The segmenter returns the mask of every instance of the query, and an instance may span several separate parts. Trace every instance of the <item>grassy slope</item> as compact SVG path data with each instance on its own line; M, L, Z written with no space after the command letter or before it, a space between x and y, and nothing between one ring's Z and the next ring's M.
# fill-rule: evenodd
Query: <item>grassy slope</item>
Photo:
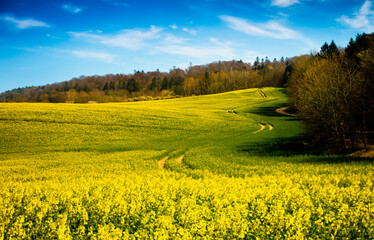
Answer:
M303 144L301 124L293 118L277 114L273 111L287 102L283 89L263 88L266 98L255 89L238 91L214 95L146 102L83 105L77 104L0 104L0 180L5 183L0 188L0 236L58 237L118 237L145 236L181 238L195 238L201 236L237 238L244 237L308 236L325 238L334 235L340 237L373 236L373 163L369 160L351 159L334 156L320 156L308 151ZM165 166L168 171L159 169L157 162L165 156L170 156ZM185 154L183 164L176 163L175 158ZM256 133L260 128L260 123L266 125L263 131Z

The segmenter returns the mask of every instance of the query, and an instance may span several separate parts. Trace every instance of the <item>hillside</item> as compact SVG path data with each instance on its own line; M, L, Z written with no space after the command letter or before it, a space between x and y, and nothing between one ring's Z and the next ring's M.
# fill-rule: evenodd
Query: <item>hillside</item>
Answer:
M374 238L374 220L373 189L374 165L372 160L332 155L320 155L307 147L304 130L297 118L276 113L276 109L285 105L288 101L283 88L263 88L236 91L218 94L154 101L94 104L8 103L0 103L0 182L0 238L15 238L34 239L38 238L93 239L129 239L140 238L175 239L223 238L228 239L283 238L339 239Z

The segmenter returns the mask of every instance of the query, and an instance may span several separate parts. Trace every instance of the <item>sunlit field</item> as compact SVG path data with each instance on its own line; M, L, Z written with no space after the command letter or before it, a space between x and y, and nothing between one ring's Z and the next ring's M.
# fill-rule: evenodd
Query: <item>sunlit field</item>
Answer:
M96 104L0 103L0 239L237 239L374 239L374 195L373 191L374 167L373 160L320 154L309 147L301 122L296 118L277 114L275 109L286 105L287 99L283 88L265 88L244 90L220 94L154 101Z

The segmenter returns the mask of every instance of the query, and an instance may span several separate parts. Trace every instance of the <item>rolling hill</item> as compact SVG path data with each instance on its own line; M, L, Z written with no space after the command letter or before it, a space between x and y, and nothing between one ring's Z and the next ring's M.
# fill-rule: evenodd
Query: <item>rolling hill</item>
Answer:
M0 103L0 182L0 239L62 238L67 239L133 239L137 238L172 239L293 239L374 238L374 214L373 197L374 165L371 160L330 155L320 155L307 147L305 132L297 118L279 114L274 110L285 105L287 100L283 88L258 88L218 94L154 101L94 104L9 103Z

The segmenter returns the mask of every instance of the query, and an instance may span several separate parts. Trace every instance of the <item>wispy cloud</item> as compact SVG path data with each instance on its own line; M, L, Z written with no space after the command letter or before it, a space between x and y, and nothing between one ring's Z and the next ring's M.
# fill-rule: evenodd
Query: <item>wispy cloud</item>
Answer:
M152 26L147 30L123 30L117 34L111 35L107 34L107 35L99 33L85 32L68 32L68 34L74 37L78 38L82 38L92 40L105 45L115 47L121 47L136 50L144 46L145 40L150 39L156 39L160 37L159 32L163 29L153 26Z
M192 29L189 29L185 27L182 28L183 31L188 33L192 35L196 35L197 31Z
M288 15L282 12L279 12L278 15L280 15L282 17L287 18L288 16Z
M230 16L220 16L221 20L228 24L230 28L244 33L248 35L252 35L259 36L268 37L276 39L300 39L302 38L301 34L295 31L284 26L278 22L274 21L270 21L263 23L259 23L253 24L244 19Z
M361 7L359 11L354 13L354 17L350 18L344 15L337 19L337 21L352 28L372 32L370 31L374 31L374 11L371 10L372 6L372 1L368 0L366 0L364 4Z
M160 51L168 54L179 55L210 61L216 60L219 59L231 59L235 58L234 50L231 47L227 46L226 47L216 46L210 47L212 46L189 46L175 45L172 45L168 46L162 46L155 48Z
M15 27L19 29L25 29L33 27L50 27L50 25L44 22L32 19L28 19L22 20L12 17L8 16L6 16L2 18L2 20L14 24Z
M285 7L287 7L297 3L299 3L299 1L297 0L272 0L271 3L272 6Z
M84 10L83 9L83 8L78 7L71 4L63 4L62 7L62 9L70 13L79 13Z
M169 44L157 47L155 49L163 53L175 55L179 55L204 61L214 61L218 59L225 60L230 60L234 59L237 55L235 50L230 42L221 42L213 37L209 37L210 43L189 45L183 44Z
M105 0L103 1L111 5L119 7L126 7L130 5L127 2L119 0Z
M66 52L71 54L75 56L83 59L98 60L105 62L109 62L110 63L114 61L115 55L110 54L103 52L88 51L74 50L63 50L61 51Z
M167 44L182 44L189 40L188 38L179 37L169 34L164 37L164 43Z
M248 35L265 37L270 38L282 40L296 40L304 42L309 48L316 48L317 45L310 39L304 36L300 33L287 27L286 27L279 22L275 21L270 21L262 23L250 23L245 19L229 16L220 16L221 20L227 23L230 28Z
M33 47L14 47L15 49L31 52L37 52L41 51L47 47L39 46L35 46Z
M55 36L48 33L45 35L49 38L56 39L60 39L60 37Z
M176 29L179 27L175 24L171 24L173 25L169 25L170 28L175 30Z
M218 40L216 38L212 37L208 38L210 39L210 41L214 43L218 43Z

